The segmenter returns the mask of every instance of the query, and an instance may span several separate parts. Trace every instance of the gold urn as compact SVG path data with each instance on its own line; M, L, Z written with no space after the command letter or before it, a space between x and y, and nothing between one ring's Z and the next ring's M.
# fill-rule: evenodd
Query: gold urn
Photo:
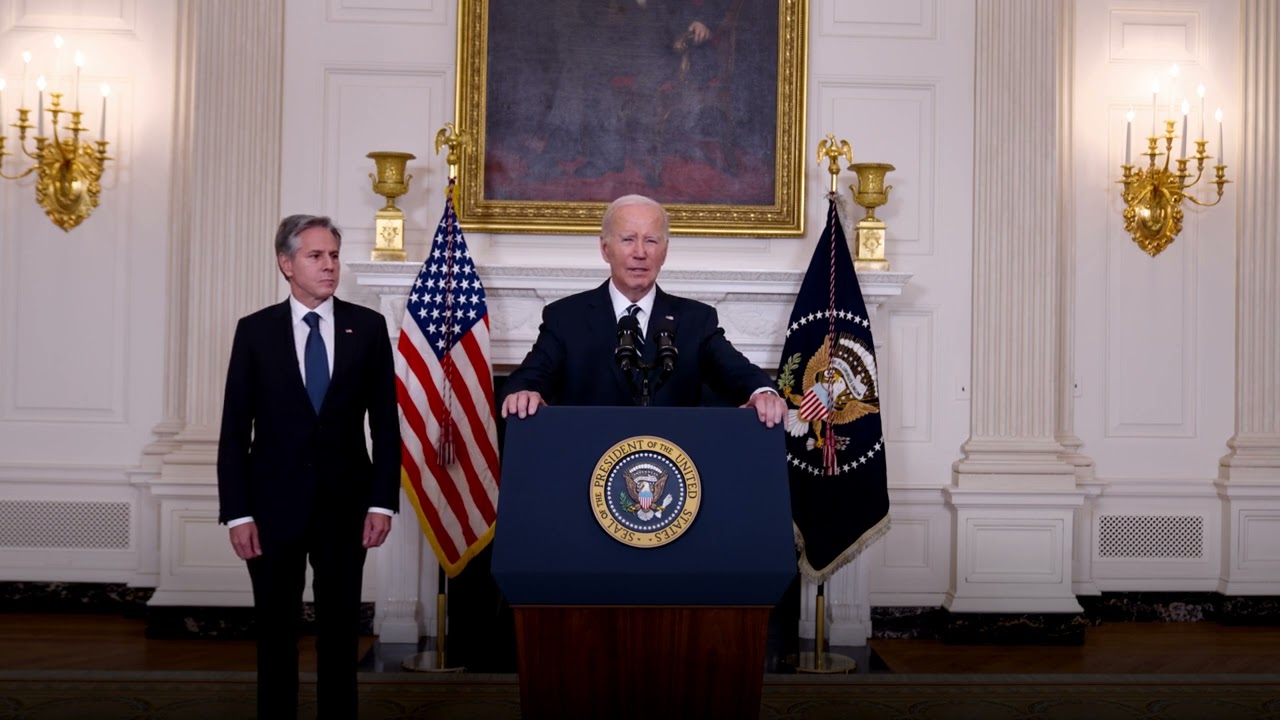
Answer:
M375 244L371 259L375 261L405 261L407 257L404 248L404 214L395 204L395 198L407 193L412 176L406 174L407 162L417 157L410 153L390 151L368 152L367 157L374 160L376 172L370 174L373 192L386 197L386 205L375 213Z
M896 169L893 165L885 163L855 163L848 168L856 173L858 183L850 186L855 202L866 209L867 213L855 226L856 238L855 269L867 271L886 271L891 268L885 257L885 244L886 224L874 216L876 208L886 204L891 186L885 186L885 180L887 173Z

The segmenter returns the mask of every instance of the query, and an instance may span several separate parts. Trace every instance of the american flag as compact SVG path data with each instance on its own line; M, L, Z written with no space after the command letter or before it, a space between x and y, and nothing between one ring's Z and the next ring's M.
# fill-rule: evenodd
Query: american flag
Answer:
M445 209L428 254L409 294L396 353L397 394L401 418L402 456L402 484L446 575L454 578L493 538L499 483L499 472L490 353L489 323L485 293L456 217L453 204L453 183L451 179Z

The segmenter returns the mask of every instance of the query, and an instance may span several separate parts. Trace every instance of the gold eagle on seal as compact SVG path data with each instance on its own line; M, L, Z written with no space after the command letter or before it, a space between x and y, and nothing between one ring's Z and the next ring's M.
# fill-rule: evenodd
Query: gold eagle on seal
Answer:
M805 365L799 393L793 392L795 381L793 371L799 367L802 356L798 352L788 359L778 380L782 394L795 408L789 409L785 420L788 433L798 438L812 430L814 437L806 443L810 449L823 447L822 422L829 422L835 425L847 424L867 415L879 412L878 386L874 355L863 342L849 333L837 333L831 343L823 343ZM847 438L835 436L838 450L847 443Z

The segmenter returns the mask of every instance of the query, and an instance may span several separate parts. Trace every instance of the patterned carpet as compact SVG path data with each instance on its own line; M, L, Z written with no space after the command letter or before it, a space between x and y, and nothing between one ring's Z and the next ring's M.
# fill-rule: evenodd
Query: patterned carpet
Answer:
M1068 720L1280 720L1280 675L1154 675L1126 676L1052 675L868 675L842 676L767 675L760 720ZM249 718L253 715L253 676L249 673L153 673L92 671L0 671L0 720L191 720ZM434 720L513 720L520 717L518 684L512 675L381 674L361 675L361 717L367 720L430 718ZM314 677L304 677L302 718L314 717Z

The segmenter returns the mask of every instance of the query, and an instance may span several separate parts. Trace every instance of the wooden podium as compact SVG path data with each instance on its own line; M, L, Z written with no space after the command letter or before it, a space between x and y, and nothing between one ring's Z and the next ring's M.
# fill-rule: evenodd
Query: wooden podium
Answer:
M492 566L493 574L515 614L522 715L526 719L755 718L759 716L769 613L797 572L782 429L765 429L753 411L727 408L543 407L531 419L508 421ZM677 539L656 547L636 547L616 540L597 520L591 487L603 457L626 440L640 437L665 439L697 467L699 499L698 514Z

